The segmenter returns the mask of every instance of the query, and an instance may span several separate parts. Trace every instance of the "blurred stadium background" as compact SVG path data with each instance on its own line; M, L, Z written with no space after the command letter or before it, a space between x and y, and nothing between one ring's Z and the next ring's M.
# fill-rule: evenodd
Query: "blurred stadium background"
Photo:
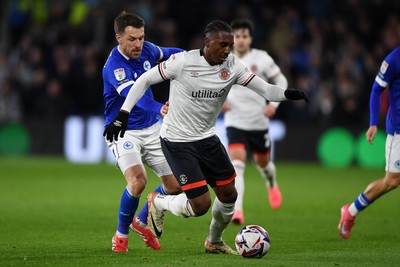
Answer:
M2 0L0 4L0 156L30 155L39 156L61 156L73 162L91 162L114 161L108 153L101 136L103 123L102 116L103 103L101 69L111 49L116 45L113 29L113 18L123 10L137 13L146 20L146 40L165 46L177 46L188 50L202 47L202 30L207 22L217 18L228 22L236 18L249 17L256 25L253 47L268 50L289 80L289 86L304 90L310 95L311 105L301 102L285 103L279 107L272 132L274 139L274 158L278 161L310 161L336 167L343 167L355 164L365 167L384 167L384 118L387 107L387 99L383 95L380 127L383 131L374 146L367 146L363 136L369 121L368 105L371 85L385 55L400 43L400 1L391 0L306 0L302 1L252 0L155 0L145 1L79 0L68 1L64 0ZM167 83L153 87L156 98L164 102L168 97Z

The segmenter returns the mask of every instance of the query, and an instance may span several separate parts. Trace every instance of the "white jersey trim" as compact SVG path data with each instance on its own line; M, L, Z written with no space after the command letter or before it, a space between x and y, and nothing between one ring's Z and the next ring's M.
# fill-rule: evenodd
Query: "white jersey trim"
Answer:
M378 76L376 76L375 81L382 87L387 87L388 85L388 83L383 80Z
M127 87L134 84L134 81L129 81L127 82L122 84L118 87L116 89L119 95L121 95L122 90L123 90Z

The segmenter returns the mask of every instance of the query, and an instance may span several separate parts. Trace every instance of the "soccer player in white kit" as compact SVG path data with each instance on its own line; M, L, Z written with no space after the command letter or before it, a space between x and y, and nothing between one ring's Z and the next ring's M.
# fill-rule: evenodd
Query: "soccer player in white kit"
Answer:
M224 123L226 127L228 142L228 150L231 160L236 172L235 185L238 193L238 197L235 206L235 212L232 218L232 222L239 224L244 224L243 201L245 188L244 175L247 157L247 153L253 153L253 158L258 170L265 181L268 192L270 205L273 209L277 209L281 206L282 200L282 196L276 178L276 169L274 164L270 159L270 152L271 144L269 136L269 118L274 115L280 102L267 102L256 93L250 90L243 90L242 86L235 84L232 88L222 109L224 113ZM282 88L287 88L288 83L286 78L282 73L280 69L269 54L265 51L257 49L251 47L254 28L252 22L246 19L239 19L230 23L234 33L234 54L244 62L251 70L256 75Z
M234 212L234 206L237 196L234 181L236 175L226 150L215 133L215 123L229 91L233 84L240 84L244 86L243 90L254 90L266 99L276 101L308 99L304 92L293 89L284 89L266 82L252 73L249 68L234 55L230 53L233 45L233 30L226 22L216 20L208 24L204 31L204 48L175 54L165 61L142 75L132 87L119 113L111 124L106 128L105 133L115 139L124 134L127 123L126 116L141 97L148 86L169 79L171 80L170 86L169 109L161 128L161 145L166 158L184 193L173 197L152 193L148 196L149 210L149 226L156 233L162 230L162 221L163 212L167 210L177 216L186 217L200 216L205 214L211 206L212 201L207 185L212 187L216 195L212 208L212 218L208 234L204 245L207 252L214 253L237 254L237 252L228 246L222 239L223 232L229 223Z

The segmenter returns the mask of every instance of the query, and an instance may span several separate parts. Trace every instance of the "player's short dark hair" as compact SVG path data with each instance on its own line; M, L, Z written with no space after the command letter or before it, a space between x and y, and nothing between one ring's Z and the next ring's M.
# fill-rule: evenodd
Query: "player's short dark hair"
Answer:
M145 21L139 16L135 14L126 12L127 11L123 11L115 18L114 23L114 30L116 34L120 34L124 32L126 27L131 26L138 29L144 27L145 23Z
M230 25L231 26L233 30L242 29L248 29L250 36L253 36L254 30L254 24L248 19L235 19L237 20L233 20Z
M217 20L210 22L206 27L203 33L204 38L205 37L213 33L223 31L231 33L233 33L233 31L230 25L227 23L223 21Z

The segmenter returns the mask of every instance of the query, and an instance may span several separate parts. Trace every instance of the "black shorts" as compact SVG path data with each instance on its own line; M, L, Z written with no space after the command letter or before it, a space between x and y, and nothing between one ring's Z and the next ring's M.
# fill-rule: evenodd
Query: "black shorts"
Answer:
M230 184L236 176L234 168L226 151L225 148L218 137L215 134L214 136L201 140L193 142L171 142L165 139L161 138L161 144L163 152L170 166L172 171L181 187L189 199L203 194L208 191L207 183L212 187Z
M268 132L268 129L266 130L251 131L243 130L232 127L227 127L226 132L227 130L228 144L229 148L233 148L238 145L243 146L246 150L256 154L269 154L270 150L271 144Z

